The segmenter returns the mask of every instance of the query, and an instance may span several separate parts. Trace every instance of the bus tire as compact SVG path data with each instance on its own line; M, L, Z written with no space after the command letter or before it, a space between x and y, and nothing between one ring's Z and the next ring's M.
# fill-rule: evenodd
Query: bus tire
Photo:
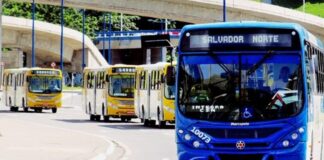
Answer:
M104 116L104 120L105 122L109 122L110 121L110 117L108 116Z
M95 115L90 114L90 121L95 121Z
M149 120L145 119L144 120L144 126L149 126L150 122Z
M52 113L57 113L57 108L52 108Z
M163 121L161 117L161 113L160 108L159 106L157 109L157 123L159 124L157 124L159 128L161 128L165 127L166 123L166 121Z
M28 108L25 104L25 101L23 97L22 101L22 105L24 112L28 112Z
M95 115L95 121L100 121L101 120L101 116L99 115Z
M124 122L126 122L126 118L125 117L121 117L121 121Z

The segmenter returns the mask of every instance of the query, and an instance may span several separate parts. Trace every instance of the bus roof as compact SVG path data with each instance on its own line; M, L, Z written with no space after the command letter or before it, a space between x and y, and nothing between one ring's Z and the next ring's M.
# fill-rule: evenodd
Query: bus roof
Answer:
M248 21L244 22L226 22L214 23L198 24L188 25L184 26L181 32L181 40L184 35L182 34L188 31L205 29L230 28L251 28L280 29L292 29L296 30L299 34L303 41L305 40L310 42L314 45L319 48L324 49L324 45L323 44L319 38L317 38L303 27L300 25L296 23L273 22L266 22Z

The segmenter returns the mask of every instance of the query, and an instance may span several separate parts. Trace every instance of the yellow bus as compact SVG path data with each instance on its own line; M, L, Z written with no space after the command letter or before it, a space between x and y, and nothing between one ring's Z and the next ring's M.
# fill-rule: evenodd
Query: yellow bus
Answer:
M10 111L18 111L21 107L26 113L29 108L34 110L37 112L42 112L43 109L51 109L53 113L57 113L57 108L60 108L62 103L61 101L62 95L62 75L61 71L56 69L42 68L21 68L17 69L5 69L4 71L3 86L5 102L6 106L10 107Z
M86 113L90 115L90 121L100 121L101 117L106 121L110 121L110 117L115 118L121 118L122 121L129 121L133 118L136 118L134 111L134 96L135 74L135 67L130 65L114 65L106 67L98 68L85 68L83 74L84 78L83 97L84 102L84 106Z
M135 112L137 116L141 119L145 126L153 125L157 125L160 127L166 126L166 122L174 123L175 119L174 109L174 105L175 93L174 95L175 86L168 86L165 82L165 77L171 65L170 63L163 62L155 64L143 65L136 67L136 75L135 100Z

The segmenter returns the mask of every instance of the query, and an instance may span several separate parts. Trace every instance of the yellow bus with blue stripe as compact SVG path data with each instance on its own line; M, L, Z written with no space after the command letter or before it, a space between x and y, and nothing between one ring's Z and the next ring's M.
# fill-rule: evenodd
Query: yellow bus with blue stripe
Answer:
M39 68L21 68L17 69L8 69L4 70L3 86L5 103L10 109L12 111L18 111L21 107L26 113L29 108L41 113L43 109L51 109L53 113L57 113L57 108L60 108L62 104L61 100L62 98L62 73L59 69Z

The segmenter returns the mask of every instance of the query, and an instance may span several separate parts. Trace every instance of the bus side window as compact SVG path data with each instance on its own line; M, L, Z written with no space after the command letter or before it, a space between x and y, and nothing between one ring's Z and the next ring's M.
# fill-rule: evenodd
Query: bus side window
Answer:
M17 82L17 86L21 86L21 74L18 74L18 76L17 80L18 78Z
M2 84L3 82L3 86L6 86L6 82L5 84L6 80L6 75L4 75L3 80Z
M151 89L154 90L155 88L155 71L152 71L151 74Z
M143 80L143 89L148 89L147 86L148 88L147 83L148 78L147 80L148 76L147 71L144 71Z
M160 84L161 84L159 76L160 78L161 75L159 74L161 74L159 70L157 73L156 79L157 83L157 89L160 89Z
M102 78L103 88L107 87L106 86L105 76L105 72L103 70L102 74Z
M95 81L96 85L96 88L100 89L101 87L100 74L100 72L97 72L96 78L97 76L97 81Z
M12 86L13 76L14 75L10 74L10 78L9 81L10 85L8 86Z
M22 86L24 86L25 78L25 74L22 74Z

